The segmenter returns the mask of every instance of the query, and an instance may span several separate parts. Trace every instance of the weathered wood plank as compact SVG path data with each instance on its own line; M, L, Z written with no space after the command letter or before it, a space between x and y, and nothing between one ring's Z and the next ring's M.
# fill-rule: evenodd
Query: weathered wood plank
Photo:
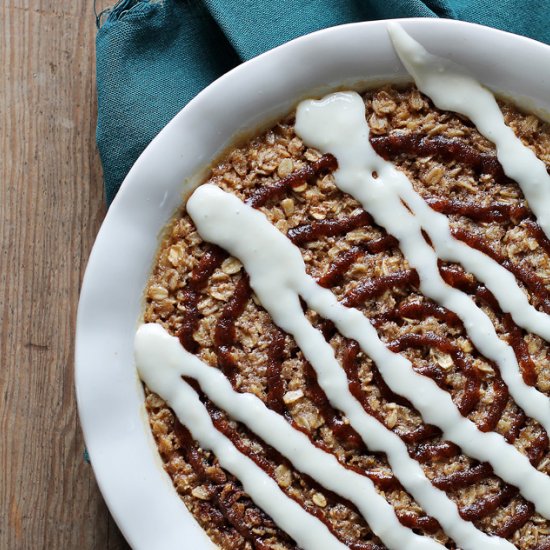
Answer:
M77 417L73 383L74 331L79 288L91 245L104 215L101 171L94 138L96 113L94 44L95 30L92 0L0 0L0 219L0 435L0 548L116 549L127 548L98 491L90 466L83 461L84 445Z

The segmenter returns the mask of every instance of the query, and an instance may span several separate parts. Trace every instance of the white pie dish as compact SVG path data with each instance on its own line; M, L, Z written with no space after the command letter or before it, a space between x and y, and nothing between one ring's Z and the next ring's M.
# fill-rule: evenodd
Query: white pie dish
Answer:
M175 117L149 146L132 168L108 213L95 243L84 279L78 315L76 350L76 386L81 422L96 477L111 512L130 544L137 549L190 548L198 550L213 546L181 502L164 471L148 426L141 389L133 361L133 338L142 307L142 294L158 245L158 236L202 169L240 133L250 131L288 112L297 101L310 95L362 82L392 81L406 75L386 33L387 22L378 21L331 28L293 41L238 67L208 87ZM539 111L550 111L550 47L531 40L480 26L447 20L409 19L400 21L406 30L432 52L449 58L465 66L485 85Z

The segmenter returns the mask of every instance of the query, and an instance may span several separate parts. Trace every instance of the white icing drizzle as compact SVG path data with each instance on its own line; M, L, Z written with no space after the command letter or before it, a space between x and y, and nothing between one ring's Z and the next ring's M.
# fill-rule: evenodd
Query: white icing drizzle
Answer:
M408 178L391 163L381 158L374 150L369 140L369 127L366 120L364 103L360 95L354 92L338 92L319 101L307 100L299 105L296 118L296 132L310 145L336 156L340 167L334 174L336 186L353 196L374 219L381 226L398 239L400 247L410 266L418 272L421 293L457 314L463 322L467 334L480 352L499 366L502 377L516 403L530 416L538 421L550 434L550 400L535 388L525 384L513 349L498 336L490 319L467 294L446 284L440 274L437 263L438 258L460 260L466 269L470 268L484 280L499 300L509 294L507 302L519 316L529 315L524 311L531 307L512 274L485 255L452 237L447 217L434 211L414 189ZM423 228L432 240L433 248L427 243L422 234ZM513 299L513 286L524 299ZM547 316L534 311L547 320Z
M421 91L430 97L438 108L459 113L469 118L475 125L480 133L495 144L499 161L507 175L519 184L545 235L550 236L550 177L542 160L538 159L531 149L523 145L521 141L506 124L493 94L470 75L461 67L451 61L431 54L420 44L407 34L398 23L389 23L388 30L394 46L401 60Z
M150 324L139 327L135 340L135 353L138 370L142 379L150 389L162 397L170 406L180 421L185 425L202 448L214 452L222 467L237 477L252 500L261 508L303 548L325 548L333 550L341 550L348 548L335 538L321 521L308 513L296 502L285 495L274 480L250 459L238 451L231 441L215 428L208 412L191 386L180 377L191 374L209 386L215 377L214 383L224 384L218 377L204 374L206 369L197 368L196 362L202 363L195 357L187 354L176 339L172 337L158 324ZM257 409L258 405L251 394L242 394L242 400L248 409ZM221 391L231 397L226 388Z
M462 548L506 547L507 541L485 535L460 518L455 504L429 482L418 463L409 456L405 445L400 438L367 413L350 392L346 375L336 359L332 348L320 332L311 325L302 311L299 296L324 318L332 320L342 335L356 340L364 351L375 361L388 385L397 393L410 399L422 414L426 422L440 426L446 438L455 441L470 455L492 464L496 472L548 508L540 484L546 477L531 467L527 459L495 433L481 433L471 422L460 415L447 392L439 389L433 381L414 372L409 361L401 355L393 353L383 344L368 319L355 309L344 307L329 290L321 287L307 273L300 251L259 212L232 195L211 184L204 184L196 190L187 202L187 210L203 239L221 246L242 262L250 278L250 284L259 300L277 325L292 336L316 372L318 382L332 405L343 412L371 450L385 453L395 475L428 514L436 518L449 536Z
M140 375L149 388L164 398L202 447L214 451L222 466L238 477L253 500L272 517L277 524L291 535L301 547L315 550L321 548L347 548L331 535L323 523L307 513L293 500L285 496L274 481L247 457L238 452L229 440L214 427L206 409L195 392L180 376L189 376L197 380L205 393L214 404L227 412L231 418L244 424L252 431L290 460L296 469L311 476L328 489L335 492L354 503L373 529L389 548L417 550L442 549L441 545L432 539L420 536L400 524L391 505L375 489L371 480L342 466L334 456L315 447L306 435L292 427L282 416L267 408L261 400L252 394L236 392L222 372L209 366L183 348L177 338L170 335L159 324L144 324L138 330L135 342L136 359Z

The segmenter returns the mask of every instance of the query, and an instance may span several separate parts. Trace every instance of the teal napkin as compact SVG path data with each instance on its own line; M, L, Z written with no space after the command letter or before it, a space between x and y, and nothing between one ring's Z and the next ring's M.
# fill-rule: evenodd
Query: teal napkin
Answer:
M106 200L110 203L131 166L150 141L177 112L205 86L237 64L298 36L337 24L369 20L408 17L441 17L466 20L491 26L550 43L550 0L125 0L121 0L111 9L98 16L97 51L98 123L97 141L103 166Z

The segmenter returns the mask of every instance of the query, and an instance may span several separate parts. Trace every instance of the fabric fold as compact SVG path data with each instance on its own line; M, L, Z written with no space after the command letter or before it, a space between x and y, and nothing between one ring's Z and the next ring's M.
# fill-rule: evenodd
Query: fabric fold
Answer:
M97 35L97 75L98 109L97 142L103 166L106 201L110 203L132 165L147 145L183 106L208 84L241 61L202 3L170 0L156 3L132 0L126 0L118 5L107 16Z

